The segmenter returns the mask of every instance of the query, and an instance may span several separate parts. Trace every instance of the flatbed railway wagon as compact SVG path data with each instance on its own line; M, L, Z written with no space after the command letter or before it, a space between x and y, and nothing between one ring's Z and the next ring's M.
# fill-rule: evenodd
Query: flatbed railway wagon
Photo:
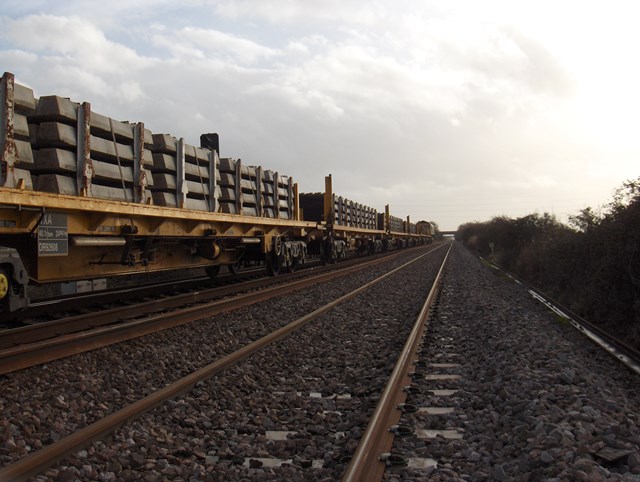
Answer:
M246 166L238 159L220 158L217 134L201 135L199 147L188 145L185 141L166 134L153 134L140 123L121 122L93 112L89 103L76 103L58 96L35 98L32 90L16 83L12 74L4 73L0 85L0 156L0 311L14 311L29 304L27 287L30 283L41 284L202 267L213 277L223 265L235 272L243 262L265 262L272 274L305 261L307 240L323 236L317 223L302 220L297 186L290 177L256 166Z
M378 253L398 248L428 244L432 238L423 230L419 230L417 225L411 223L408 216L406 221L390 214L389 204L385 206L385 212L379 213L375 209L353 201L334 193L332 175L325 177L325 193L316 193L302 194L300 200L305 219L314 221L323 227L324 236L320 248L310 244L310 252L318 255L326 262L334 262L347 256L350 251L357 255Z
M377 229L377 214L376 210L333 193L332 175L325 178L325 193L310 193L302 194L300 200L305 219L314 221L323 227L324 235L320 244L312 243L309 247L310 253L317 255L326 263L332 263L346 257L348 253L363 254L372 254L381 250L381 240L385 233Z

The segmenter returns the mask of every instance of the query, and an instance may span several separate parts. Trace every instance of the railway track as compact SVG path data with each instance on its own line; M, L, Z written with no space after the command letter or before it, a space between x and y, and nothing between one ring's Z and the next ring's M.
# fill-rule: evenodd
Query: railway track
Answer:
M123 282L123 286L102 290L57 297L41 297L33 300L28 307L18 312L6 314L7 322L13 326L2 329L13 328L26 325L37 324L80 313L98 309L102 306L109 306L127 304L134 304L143 299L173 296L180 293L186 293L224 286L233 285L247 281L273 278L266 275L264 267L248 267L236 273L228 273L220 274L213 278L206 276L198 276L157 282L141 281L135 281ZM319 260L309 260L301 270L314 269L320 265Z
M10 330L17 327L40 324L92 311L99 311L115 305L133 305L144 299L158 299L211 289L220 289L222 296L234 292L233 285L249 282L239 286L240 291L243 286L253 289L279 282L300 278L312 273L325 272L336 268L335 264L323 265L319 259L310 258L293 273L282 273L276 278L268 275L264 267L247 266L236 272L219 274L212 278L207 275L153 282L138 277L133 281L122 282L122 286L108 289L62 296L48 297L43 296L32 300L29 306L23 310L5 315L5 325L0 330L0 338L4 333L11 334ZM392 251L365 257L354 255L342 260L339 266L350 266L366 260L382 259L386 256L393 256L396 252Z
M26 476L40 472L50 465L54 461L85 446L89 441L99 439L127 420L153 408L168 398L172 398L187 391L196 385L200 386L204 381L220 370L230 367L257 350L263 349L267 345L288 335L290 331L298 329L324 313L335 308L339 303L343 303L370 289L376 284L398 272L402 267L406 273L409 263L396 269L357 289L344 294L338 299L325 304L304 316L298 318L292 323L221 358L204 368L197 370L183 379L176 381L165 388L154 392L130 406L114 412L102 419L38 452L31 455L14 464L4 468L0 473L0 478L19 479ZM311 282L317 285L318 280Z
M224 274L214 279L204 276L200 276L183 279L168 280L164 282L142 282L103 290L80 293L64 296L44 297L32 298L30 305L26 308L15 313L7 314L7 322L11 325L4 329L36 324L61 318L66 315L70 316L102 306L131 303L150 297L169 296L173 294L220 286L246 280L251 274L242 271L241 275Z
M367 481L376 481L382 478L387 462L393 460L390 451L394 438L394 434L402 435L403 428L398 425L402 411L413 410L405 402L411 387L411 380L416 371L415 367L419 360L419 353L429 314L437 294L443 274L449 251L448 251L439 269L431 289L418 315L381 396L359 444L342 480L346 482Z
M561 478L627 480L640 472L640 399L636 378L625 377L609 356L598 356L573 329L549 315L523 288L492 275L457 246L445 272L441 290L410 309L399 309L397 303L424 296L442 270L424 259L371 285L371 275L359 290L345 289L292 320L296 335L285 335L283 327L239 348L169 387L181 396L162 403L155 391L132 405L145 412L132 423L126 407L83 429L85 439L92 432L99 440L90 445L77 441L78 433L61 440L55 456L35 469L37 452L17 463L50 477L70 477L91 480L102 474L129 480L151 477L232 480L247 478L296 480L303 478L394 481L419 478L496 480ZM0 478L19 467L15 464L0 471ZM429 312L429 324L419 333ZM261 350L249 356L250 346ZM55 457L61 462L47 469ZM106 432L111 433L110 441L103 441ZM290 316L285 307L280 316Z
M572 327L570 323L551 314L525 286L499 276L493 276L464 249L456 245L452 263L448 266L415 367L406 406L401 415L392 448L385 458L384 481L425 479L442 480L636 480L640 474L640 395L636 370L628 370Z
M273 278L261 276L257 278L224 286L192 291L177 295L151 299L147 301L110 307L100 311L93 311L48 322L7 330L0 332L0 375L114 344L194 321L204 316L210 316L259 302L319 283L328 281L364 269L379 262L386 257L396 257L401 253L393 253L365 261L359 260L343 263L337 268L333 266L320 267L282 276L278 285L273 286ZM149 287L145 287L143 292L148 293Z

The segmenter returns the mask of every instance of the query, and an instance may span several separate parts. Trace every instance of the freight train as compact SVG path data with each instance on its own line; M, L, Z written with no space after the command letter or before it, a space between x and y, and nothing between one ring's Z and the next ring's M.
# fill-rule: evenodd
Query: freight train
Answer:
M383 213L333 194L331 175L325 178L325 193L301 194L291 177L257 166L246 165L239 159L221 158L217 133L201 135L199 148L167 134L153 134L141 123L120 122L92 111L90 104L52 95L35 98L32 90L16 83L11 73L3 74L0 85L0 262L0 311L15 311L29 305L28 285L102 279L123 275L202 267L213 278L223 265L235 274L243 263L262 263L272 275L296 269L312 256L330 264L346 256L348 252L367 253L432 242L434 226L425 222L415 223L391 215L387 205Z

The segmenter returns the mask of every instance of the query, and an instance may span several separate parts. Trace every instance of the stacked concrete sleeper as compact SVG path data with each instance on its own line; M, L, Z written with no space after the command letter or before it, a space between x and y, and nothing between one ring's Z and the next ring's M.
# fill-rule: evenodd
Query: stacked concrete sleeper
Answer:
M377 229L377 211L374 209L355 202L334 194L333 196L334 216L335 223L340 226L351 227L366 229Z
M4 182L5 186L70 195L79 195L111 200L146 203L162 206L241 215L295 220L293 182L292 178L255 166L244 166L239 159L219 158L217 152L193 146L168 134L153 134L140 123L120 122L91 111L89 103L79 104L60 96L46 96L36 99L30 89L15 83L13 91L13 135L17 151L13 179L20 179L20 186L8 179ZM3 86L8 82L6 73L3 77Z
M54 96L45 96L37 100L35 112L27 117L29 124L31 144L36 149L35 162L31 172L37 179L35 190L70 195L82 195L111 200L144 202L149 198L148 186L152 185L152 179L147 169L153 160L147 144L136 156L135 137L151 138L150 131L144 132L143 126L120 122L90 111L89 105L78 105L65 98ZM78 122L79 111L88 125L88 132L83 130L83 121ZM83 157L84 141L88 144L88 160ZM136 136L135 130L142 128L143 134ZM84 173L86 180L84 184L81 178Z

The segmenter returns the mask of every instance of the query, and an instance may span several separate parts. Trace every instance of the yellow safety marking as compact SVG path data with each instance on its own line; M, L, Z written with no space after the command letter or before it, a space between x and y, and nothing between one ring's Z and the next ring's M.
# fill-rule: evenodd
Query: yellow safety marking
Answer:
M4 273L0 273L0 299L4 298L8 292L9 288L9 283L7 278L5 274Z

